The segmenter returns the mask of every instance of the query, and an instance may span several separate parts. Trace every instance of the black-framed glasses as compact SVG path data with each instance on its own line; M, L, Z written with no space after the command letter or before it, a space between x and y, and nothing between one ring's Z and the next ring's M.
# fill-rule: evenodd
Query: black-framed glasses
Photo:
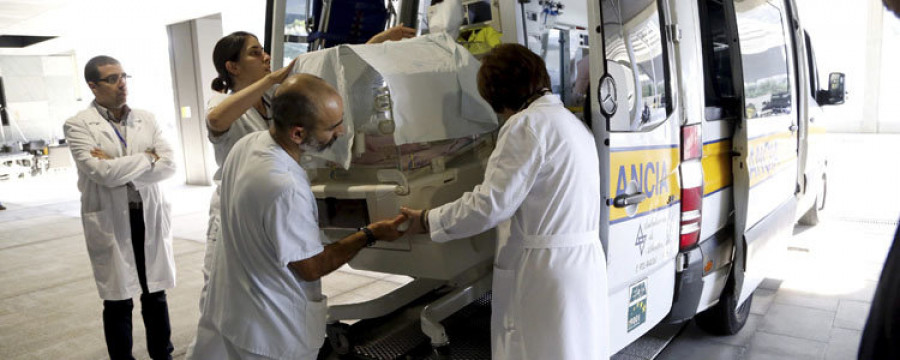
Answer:
M120 74L114 74L107 76L108 77L98 79L97 82L105 82L111 85L115 85L119 83L120 80L130 79L132 76L124 72Z

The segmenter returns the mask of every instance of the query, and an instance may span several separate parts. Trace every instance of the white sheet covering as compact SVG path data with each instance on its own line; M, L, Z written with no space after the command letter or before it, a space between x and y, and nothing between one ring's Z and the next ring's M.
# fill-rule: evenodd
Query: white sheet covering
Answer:
M338 140L333 147L318 156L341 165L344 169L349 168L352 156L352 141L356 130L367 123L373 113L374 88L387 84L392 102L392 116L395 126L393 137L396 145L438 141L482 134L492 131L498 127L497 118L488 103L481 98L477 90L476 77L480 64L469 52L445 34L433 34L407 40L370 45L344 45L299 56L292 72L313 74L323 78L338 90L344 100L345 123L348 135Z

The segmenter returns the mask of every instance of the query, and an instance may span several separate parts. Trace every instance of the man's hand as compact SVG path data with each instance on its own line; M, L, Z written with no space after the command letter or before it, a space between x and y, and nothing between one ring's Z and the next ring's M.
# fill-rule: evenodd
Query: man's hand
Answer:
M109 156L100 149L99 148L95 148L91 150L90 154L94 157L103 160L109 160L113 159L113 158Z
M422 218L424 210L418 209L411 209L404 207L400 207L401 214L409 218L410 224L410 228L406 231L412 234L423 234L427 233L427 232L423 225L427 219Z
M271 73L267 75L275 84L281 84L290 74L290 73L293 68L297 58L294 58L288 65Z
M375 35L365 43L369 44L373 44L382 43L388 41L396 41L401 40L407 38L413 38L416 34L416 30L412 28L403 26L402 22L401 24L390 28L379 33Z
M399 215L393 219L378 221L367 226L373 233L376 239L380 241L393 241L402 236L404 232L398 230L398 227L409 219L404 215Z
M153 158L153 161L152 162L154 163L160 159L160 157L156 152L154 148L150 148L144 151L148 154Z

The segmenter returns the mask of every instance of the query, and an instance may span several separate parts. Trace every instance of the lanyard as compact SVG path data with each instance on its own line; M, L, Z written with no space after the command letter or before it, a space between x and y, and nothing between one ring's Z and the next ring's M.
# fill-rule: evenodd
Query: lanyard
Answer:
M113 121L109 121L109 122L116 134L119 139L125 148L127 148L127 143L126 141L119 131L116 125L111 122Z

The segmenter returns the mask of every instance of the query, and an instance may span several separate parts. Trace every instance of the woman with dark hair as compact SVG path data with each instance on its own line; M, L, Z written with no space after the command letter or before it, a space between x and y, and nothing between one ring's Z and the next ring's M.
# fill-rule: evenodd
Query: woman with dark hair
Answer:
M504 121L498 135L497 145L489 159L483 183L453 202L428 210L400 209L412 222L411 232L429 233L433 241L442 242L473 236L510 219L508 239L498 239L493 275L491 342L493 359L608 359L607 288L606 261L599 234L601 205L599 163L593 135L583 123L564 107L559 97L550 92L550 79L543 61L528 49L518 44L503 44L494 48L483 60L477 78L479 92Z
M213 62L218 75L212 82L211 87L216 92L208 102L206 117L209 141L213 144L215 161L219 167L212 178L217 188L212 195L210 203L206 247L202 272L204 277L200 300L200 313L204 311L210 274L214 264L214 255L220 223L220 198L219 189L222 177L222 167L228 154L237 141L250 133L269 129L271 112L269 100L274 92L274 86L280 83L288 76L294 62L272 73L270 66L271 57L265 52L255 35L247 32L238 31L221 38L216 44L213 51ZM191 343L187 351L187 358L193 358L195 344Z
M275 89L290 73L296 59L282 69L272 72L270 66L270 56L264 50L255 35L242 31L238 31L224 37L217 42L213 51L213 62L218 75L212 82L211 88L217 92L208 103L207 114L207 125L209 132L209 139L213 145L216 163L219 167L213 178L217 188L211 199L206 251L203 270L204 282L201 292L200 306L202 311L210 272L212 268L214 248L219 227L219 198L218 187L221 181L222 171L221 167L234 144L246 135L256 131L267 130L270 124L270 100ZM415 35L415 30L401 24L373 36L367 43L371 44L408 38Z
M219 187L222 175L222 165L231 149L237 141L250 133L269 129L271 109L269 105L273 87L285 79L293 66L293 62L287 66L274 72L270 68L270 56L263 49L255 35L240 31L225 36L216 43L213 52L213 62L218 75L212 82L211 88L217 92L208 102L207 115L208 138L213 145L215 160L219 167L212 178L217 186L210 203L206 251L203 270L204 282L201 292L200 306L202 311L216 243L216 234L219 228Z

